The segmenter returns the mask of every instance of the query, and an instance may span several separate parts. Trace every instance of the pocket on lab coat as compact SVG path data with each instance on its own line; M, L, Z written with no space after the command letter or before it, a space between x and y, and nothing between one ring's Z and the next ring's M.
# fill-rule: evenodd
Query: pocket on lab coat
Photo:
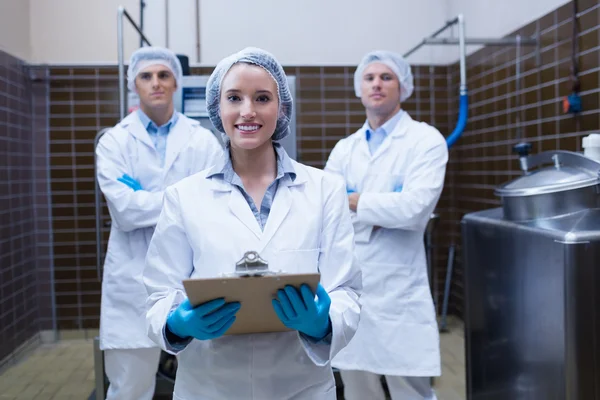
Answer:
M379 316L390 318L396 318L403 314L405 310L402 306L402 299L409 295L409 291L411 287L411 275L412 269L409 265L382 263L370 263L368 262L364 264L362 271L363 283L363 294L361 300L365 308L375 313Z
M355 243L369 243L373 229L373 225L369 225L354 221L353 220L354 235Z
M274 252L273 261L269 261L269 268L276 271L281 270L285 273L314 273L318 272L318 261L320 250L319 248L314 248L310 249L280 249Z

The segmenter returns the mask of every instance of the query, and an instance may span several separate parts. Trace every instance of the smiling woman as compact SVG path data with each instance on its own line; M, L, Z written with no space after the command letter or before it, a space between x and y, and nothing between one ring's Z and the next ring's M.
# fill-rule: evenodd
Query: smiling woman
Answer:
M354 335L359 319L358 293L361 287L360 271L353 257L353 233L345 187L341 179L293 161L279 143L288 134L292 105L291 95L283 69L270 53L250 47L223 60L216 67L207 84L207 109L213 124L223 135L228 149L220 163L168 189L162 213L151 241L143 277L149 296L147 317L150 337L167 351L179 355L174 397L181 400L198 398L336 400L335 384L329 360L345 346ZM186 278L212 278L235 271L236 262L249 250L258 251L274 271L281 270L293 273L320 273L321 280L314 293L307 285L280 287L270 307L259 312L276 315L290 331L226 336L239 310L248 305L217 299L193 307L186 297L182 282Z
M276 176L276 154L273 150L272 136L276 126L279 109L279 103L276 83L266 70L256 65L241 63L233 66L223 78L220 105L222 125L229 140L233 168L238 171L246 189L256 204L261 204L266 189ZM241 171L256 170L263 166L261 175L263 178L255 181Z
M223 127L229 139L233 151L244 149L250 151L260 152L267 148L272 153L270 140L276 126L279 103L277 91L277 84L267 71L260 67L250 64L235 64L223 78L220 104Z

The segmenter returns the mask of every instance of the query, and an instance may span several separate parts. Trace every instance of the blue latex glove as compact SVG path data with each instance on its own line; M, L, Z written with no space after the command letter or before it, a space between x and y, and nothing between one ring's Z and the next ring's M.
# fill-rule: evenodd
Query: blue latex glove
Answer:
M167 329L173 334L183 339L191 337L201 340L208 340L217 338L223 335L229 329L236 319L235 315L241 306L239 302L225 303L225 300L221 298L204 303L194 308L187 299L180 304L167 318Z
M142 190L142 186L141 185L138 181L126 174L125 173L122 177L117 179L119 182L123 183L128 186L135 191Z
M394 189L394 192L402 192L403 188L403 186L404 185L400 184Z
M327 336L331 331L331 323L329 317L329 312L331 303L331 299L320 283L316 289L317 300L308 285L303 284L300 289L300 293L292 286L288 285L283 289L278 290L278 294L277 299L272 300L273 306L277 315L286 327L296 330L316 340L320 340Z

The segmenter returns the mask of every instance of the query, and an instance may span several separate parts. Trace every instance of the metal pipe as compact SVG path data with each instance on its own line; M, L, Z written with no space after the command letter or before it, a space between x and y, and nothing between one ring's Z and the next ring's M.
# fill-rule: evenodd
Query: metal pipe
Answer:
M465 45L476 45L499 46L516 45L517 41L516 38L470 38L465 40ZM460 39L454 38L424 38L424 44L433 45L455 45L460 44ZM537 45L538 41L534 38L527 38L525 39L521 39L520 44L523 45Z
M169 0L165 0L165 47L169 48Z
M94 352L94 362L95 384L95 399L105 399L107 393L105 372L103 352L100 348L99 341L99 337L95 337L93 342Z
M440 332L448 332L447 319L449 302L449 298L451 290L452 275L454 262L455 250L455 246L456 245L452 244L449 249L447 264L446 278L445 285L443 302L442 309L442 314L440 326Z
M125 103L124 99L125 93L124 58L123 28L123 17L126 13L125 9L121 5L118 8L117 35L118 41L118 64L119 86L119 107L120 119L123 119L125 115Z
M516 127L517 139L520 143L522 135L521 120L520 99L520 93L521 87L520 83L521 71L520 65L521 61L521 53L520 44L521 36L519 33L516 37L517 42L516 51L516 69L515 73L516 77L515 84L515 94L516 92L515 100L517 112L516 117Z
M124 6L119 6L118 12L120 21L124 15L127 19L143 40L147 45L151 46L151 44L140 28L135 22L130 15L123 7Z
M461 13L458 17L459 43L460 65L460 95L465 95L467 92L466 86L467 82L466 77L466 48L465 25L464 17Z
M454 18L454 19L447 21L445 26L441 28L437 31L433 33L430 37L430 38L434 38L447 29L453 25L459 22L459 18L457 17Z
M436 281L434 270L433 249L433 234L438 223L440 218L439 214L435 213L432 213L426 227L425 236L426 257L427 263L427 270L430 287L434 301L434 305L436 309L436 315L437 313L438 305Z
M447 29L458 22L458 17L454 18L454 19L447 21L445 26L441 28L437 31L428 37L430 38L434 38ZM426 44L426 39L423 40L423 41L404 54L405 58L409 56L416 51Z
M406 58L408 57L412 54L418 50L424 45L426 44L425 41L425 39L423 39L423 41L408 51L402 56Z
M201 63L201 40L200 19L200 0L196 0L196 39L197 59L197 63Z
M143 33L144 23L144 12L145 2L144 0L140 0L140 29ZM140 36L140 47L143 47L143 40Z
M118 63L119 85L119 107L120 119L124 118L126 113L125 90L124 54L123 20L124 16L138 33L143 41L150 46L152 45L130 16L123 6L118 6L117 19Z
M460 24L462 19L464 25L464 18L461 14L455 18L446 22L446 23L443 27L436 31L431 35L425 38L418 44L403 55L406 58L418 50L423 46L427 44L432 45L453 45L460 44L460 38L437 38L437 36L453 25L458 23ZM514 45L516 42L514 38L503 38L499 39L487 38L477 38L473 39L465 39L465 45L493 45L497 46ZM521 40L521 45L536 45L540 42L535 38L528 38L530 39Z
M467 91L466 68L465 22L462 14L458 16L459 26L459 46L460 54L459 58L460 66L460 76L459 99L459 109L458 120L454 130L446 139L448 148L450 148L461 136L466 126L468 117L468 96Z

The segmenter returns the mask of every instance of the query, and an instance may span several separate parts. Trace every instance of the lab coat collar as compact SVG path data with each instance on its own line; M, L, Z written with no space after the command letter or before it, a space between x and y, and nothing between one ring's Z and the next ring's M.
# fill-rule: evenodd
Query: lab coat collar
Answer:
M399 119L396 121L394 121L394 129L390 132L386 132L386 136L400 137L405 135L413 119L406 111L400 110L400 115L398 115ZM367 140L367 130L370 129L369 125L367 120L361 128L359 138L366 142ZM384 127L390 122L391 122L393 118L385 123L383 126Z
M277 167L277 179L282 178L287 174L291 180L294 181L296 177L295 169L291 161L291 159L281 144L277 143L272 143L276 153ZM217 176L221 179L223 179L231 183L232 181L233 168L230 156L230 144L228 143L224 152L224 155L220 161L210 168L207 177L210 178Z
M385 154L390 147L393 140L401 138L406 135L410 126L413 121L409 114L407 112L403 112L400 118L392 132L388 134L386 138L372 156L370 153L366 136L366 130L364 126L359 132L358 137L360 151L363 152L365 157L373 161L382 155Z
M305 184L308 180L308 176L304 168L299 164L293 160L289 159L289 164L285 169L293 168L295 175L295 179L292 179L292 174L286 173L279 183L268 219L263 231L261 231L259 226L256 221L255 217L242 193L238 190L233 190L235 186L224 179L222 171L223 167L222 163L218 163L209 170L206 179L210 179L210 186L213 191L218 192L229 192L229 210L260 240L259 253L263 250L271 240L285 219L293 205L293 198L291 188ZM229 153L225 151L225 157L229 157Z
M137 112L135 111L126 116L118 125L133 135L135 138L144 143L149 147L154 148L154 146L147 131L146 130Z
M277 154L278 170L282 170L284 174L279 183L280 188L282 185L289 186L294 186L302 184L306 182L307 176L297 163L291 159L283 147L278 143L273 143ZM228 146L223 153L223 158L209 169L206 177L211 180L212 189L216 191L231 191L234 186L224 178L224 173L228 169L228 165L231 161Z
M188 143L191 138L193 128L192 124L199 124L184 117L178 112L174 127L173 125L167 138L167 144L164 170L168 171L181 151ZM154 149L154 145L137 112L132 112L120 122L120 126L146 145Z
M395 127L392 131L390 135L397 138L403 136L407 133L408 129L413 121L411 117L407 112L403 112L402 116L400 118Z
M170 119L165 124L160 127L153 121L143 112L140 107L137 111L140 120L147 131L152 127L157 131L162 127L167 127L169 132L173 128L177 121L179 116L176 110L174 110L172 115Z
M378 129L381 129L386 137L392 132L402 118L405 113L404 109L401 109L395 114ZM367 141L369 140L373 132L378 130L374 130L370 127L368 119L364 123L363 127Z

